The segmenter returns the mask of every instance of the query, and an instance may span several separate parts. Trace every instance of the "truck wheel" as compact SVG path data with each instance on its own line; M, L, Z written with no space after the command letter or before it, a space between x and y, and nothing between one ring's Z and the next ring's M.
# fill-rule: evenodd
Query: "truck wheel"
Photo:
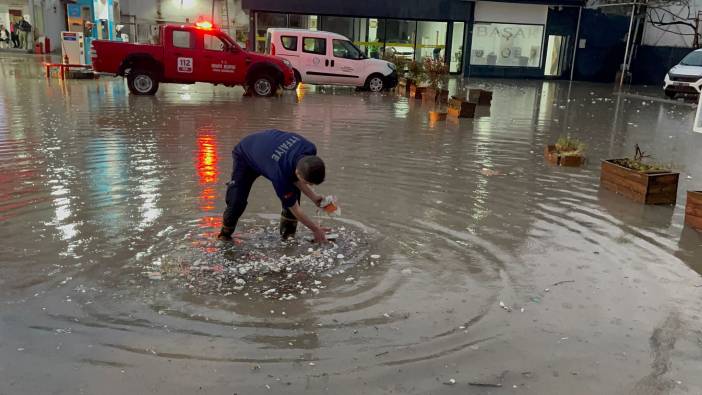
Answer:
M254 94L258 96L262 96L266 97L274 95L277 89L277 84L275 80L270 76L266 74L260 74L253 79L250 87Z
M381 92L385 87L385 81L382 75L378 74L374 74L369 76L366 82L365 89L366 89L372 92Z
M131 70L127 76L128 86L132 94L139 95L154 95L157 91L159 87L159 82L155 77L153 72L146 70L140 70Z
M287 90L295 90L297 87L301 82L301 77L298 71L296 70L294 70L294 80L290 85L284 86L284 89Z

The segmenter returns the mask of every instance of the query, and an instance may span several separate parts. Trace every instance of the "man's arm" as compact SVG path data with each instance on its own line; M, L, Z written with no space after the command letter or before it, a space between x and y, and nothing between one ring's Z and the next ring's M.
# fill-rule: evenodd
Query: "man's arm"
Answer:
M326 232L328 229L320 226L310 219L304 212L298 203L296 203L289 209L297 219L306 226L312 231L315 237L315 241L321 243L326 242Z
M324 197L316 193L309 185L304 182L297 181L293 184L312 201L318 208L320 204Z

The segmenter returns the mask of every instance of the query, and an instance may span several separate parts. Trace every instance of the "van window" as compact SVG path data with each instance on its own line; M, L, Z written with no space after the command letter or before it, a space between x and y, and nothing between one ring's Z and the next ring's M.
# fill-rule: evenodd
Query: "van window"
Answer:
M173 47L180 48L193 48L192 37L191 32L187 31L179 30L173 30L172 35L172 43Z
M345 40L333 39L333 55L336 57L356 60L361 58L361 52L349 41Z
M304 37L303 40L303 51L309 53L317 54L322 55L326 55L326 38L314 38Z
M281 41L283 46L286 50L293 51L297 51L297 42L298 38L295 36L281 36Z

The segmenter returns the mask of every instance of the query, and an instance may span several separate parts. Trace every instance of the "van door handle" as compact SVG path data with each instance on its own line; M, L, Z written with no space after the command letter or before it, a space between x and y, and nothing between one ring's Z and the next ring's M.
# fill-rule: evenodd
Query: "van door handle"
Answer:
M334 67L335 65L335 61L333 60L331 60L331 67Z
M329 60L327 59L325 59L325 66L328 67L329 65Z

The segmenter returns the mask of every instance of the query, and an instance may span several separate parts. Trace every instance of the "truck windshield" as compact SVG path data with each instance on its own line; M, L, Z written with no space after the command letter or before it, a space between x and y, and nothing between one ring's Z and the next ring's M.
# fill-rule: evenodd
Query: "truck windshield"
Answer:
M691 53L684 57L682 61L680 63L681 65L690 66L702 66L702 52L698 52L696 51Z

